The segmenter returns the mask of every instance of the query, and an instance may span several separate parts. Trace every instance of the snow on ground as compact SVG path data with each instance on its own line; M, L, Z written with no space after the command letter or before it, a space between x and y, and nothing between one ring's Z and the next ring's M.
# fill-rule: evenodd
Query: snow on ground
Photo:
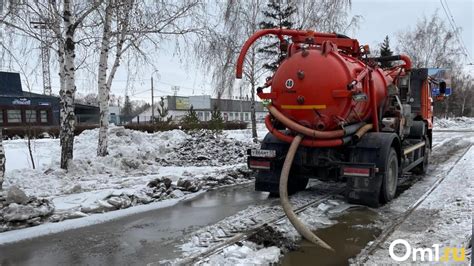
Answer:
M182 253L180 257L170 263L172 264L187 264L189 259L218 245L233 236L233 232L243 232L254 229L261 225L278 218L284 216L279 199L276 198L259 205L251 206L246 209L226 218L215 224L204 227L196 231L189 235L184 236L181 244L177 246L175 252ZM287 220L279 223L278 228L274 228L271 234L272 239L266 239L262 242L274 243L267 248L261 244L249 243L242 245L233 245L211 257L206 261L202 261L203 264L218 265L223 265L225 261L243 265L249 264L253 265L273 263L279 260L281 253L280 249L288 244L288 248L301 237ZM316 228L322 228L330 225L334 222L330 218L351 205L346 204L340 199L332 199L308 209L299 217L310 226ZM289 198L294 208L303 206L315 200L319 199L328 192L333 193L341 189L341 183L325 182L316 180L312 180L309 189L300 192ZM270 256L269 253L274 254L274 251L279 256ZM257 254L265 254L256 259ZM159 263L166 263L169 261L162 261Z
M279 261L281 254L281 250L277 247L274 246L266 248L262 246L249 241L244 241L238 245L232 245L223 249L223 251L217 254L212 256L204 262L200 263L200 265L269 265L273 263L277 263Z
M460 157L464 149L474 143L474 133L460 133L440 132L434 134L434 142L435 148L432 154L432 162L429 168L430 174L419 180L390 203L376 210L379 216L373 226L382 229L392 221L394 217L398 217L437 180L447 174ZM283 214L277 198L275 201L256 206L252 206L215 224L202 228L183 239L183 244L177 247L184 253L175 262L181 262L209 249L232 236L229 232L239 232L253 229L264 221ZM262 239L252 239L252 241L237 243L218 252L200 263L204 265L223 265L230 261L234 264L268 264L280 262L270 255L268 260L265 256L256 257L259 251L266 253L270 247L271 253L276 252L276 247L280 252L280 257L287 251L293 248L301 238L294 228L286 218L272 227L267 227L267 231L261 234ZM313 230L328 227L337 223L336 218L345 213L348 209L356 206L347 204L341 199L332 199L310 208L299 214L300 219ZM314 184L310 189L298 193L290 198L292 205L296 208L305 202L315 199L319 195L327 193L329 183L314 180ZM458 219L454 211L445 218L449 219ZM470 194L465 194L472 200L472 190ZM444 202L438 202L439 207L443 206ZM259 243L270 243L270 245L259 245ZM371 264L377 264L377 260L373 260ZM472 158L466 160L472 164ZM469 179L460 183L464 185ZM451 196L457 194L452 190ZM458 170L464 167L460 164ZM317 188L323 191L313 191ZM454 189L455 185L449 185Z
M229 130L224 132L225 135L229 138L235 139L240 141L247 142L252 139L252 129L243 129L239 130ZM258 138L259 140L263 140L263 139L268 132L267 127L266 129L265 124L261 123L258 123L256 129L257 127L257 132Z
M274 224L266 226L248 241L239 242L225 248L221 251L198 263L200 265L223 265L227 262L232 264L247 265L258 265L276 263L280 261L282 255L290 250L295 249L301 237L289 220L285 218ZM350 208L358 206L345 203L343 199L339 198L326 200L319 204L308 208L298 215L300 220L312 230L320 229L328 227L337 223L333 220ZM199 246L197 242L190 242L182 246L183 249L192 250L199 250ZM276 210L274 217L282 216L283 212L280 206L275 206ZM302 195L296 195L291 199L298 206L298 199L306 198ZM190 252L186 252L184 257L189 256ZM222 229L225 225L220 223L219 226ZM197 236L193 236L195 241ZM243 220L248 219L246 216Z
M398 239L406 240L414 248L430 248L435 244L439 244L441 253L446 247L466 248L472 237L472 212L474 205L474 183L472 179L474 178L474 146L471 146L468 152L461 158L459 162L440 184L389 237L375 252L366 263L369 264L390 264L396 262L389 257L389 244ZM396 256L403 256L406 250L401 245L397 245L395 251ZM405 263L409 264L413 263L411 255ZM469 264L470 257L462 263ZM452 253L449 261L453 264Z
M0 211L11 203L6 194L9 189L14 186L19 188L27 194L31 202L35 202L36 198L43 198L55 204L55 213L48 218L29 217L27 222L0 218L0 231L25 227L48 221L56 222L65 219L82 217L92 213L99 213L152 202L182 197L187 194L220 186L248 182L250 172L245 167L245 153L247 148L256 146L246 130L227 131L222 135L216 135L208 131L199 131L191 133L175 130L150 134L126 129L122 127L110 127L109 132L109 155L105 157L96 157L98 130L87 130L75 138L74 158L67 172L59 168L60 154L59 140L55 139L32 140L33 157L37 169L32 169L26 140L17 140L3 141L6 152L6 175L3 192L0 196ZM9 211L20 211L20 206L13 206Z
M474 117L457 117L445 119L441 118L436 118L435 116L434 121L434 129L459 130L474 130Z

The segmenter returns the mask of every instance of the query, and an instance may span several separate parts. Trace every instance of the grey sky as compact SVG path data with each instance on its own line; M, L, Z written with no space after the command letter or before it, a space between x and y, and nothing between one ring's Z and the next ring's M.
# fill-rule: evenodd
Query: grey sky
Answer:
M362 15L363 18L358 29L350 33L353 37L359 39L360 43L368 44L374 49L378 48L378 45L388 34L391 40L392 48L397 44L396 33L400 31L414 26L419 18L424 15L429 16L438 10L438 14L443 20L448 21L439 0L352 0L352 4L351 15ZM169 57L165 57L160 60L166 67L160 69L161 81L168 84L158 83L160 89L171 94L170 84L181 86L180 95L191 95L194 88L194 94L211 93L212 88L203 73L197 72L191 69L185 69L175 62L178 62ZM461 35L472 57L474 57L474 37L473 33L474 27L474 0L447 0L448 4L457 26L463 28ZM149 92L145 92L134 96L146 100L149 98Z
M412 1L406 0L352 0L351 15L362 15L363 19L358 29L350 33L351 37L357 38L361 43L370 45L375 50L387 34L391 40L392 47L396 46L396 33L407 28L414 26L419 18L424 15L430 16L438 9L438 15L444 20L448 21L439 0L416 0ZM180 59L173 56L171 52L174 48L170 47L163 51L157 59L159 77L155 75L155 95L163 95L172 94L171 86L180 86L179 95L192 95L211 94L213 90L208 78L200 71L191 66L183 66ZM474 11L474 0L447 0L450 9L457 26L463 29L461 35L472 57L474 57L474 37L473 33L474 25L473 17ZM153 70L143 72L130 88L129 94L135 99L150 101L150 77ZM124 95L126 84L126 74L124 69L120 69L117 77L112 86L112 93L119 95ZM96 91L95 83L88 81L89 77L78 77L78 93L92 93ZM53 73L53 92L58 93L58 79ZM41 79L37 79L39 84L34 84L34 91L41 92ZM474 65L469 67L474 73Z

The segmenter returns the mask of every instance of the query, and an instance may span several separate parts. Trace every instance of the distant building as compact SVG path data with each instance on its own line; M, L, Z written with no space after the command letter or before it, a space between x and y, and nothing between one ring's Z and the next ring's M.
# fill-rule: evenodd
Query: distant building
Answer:
M121 122L120 116L121 110L119 106L109 106L109 123L112 124L119 125Z
M225 121L244 121L248 122L252 120L250 115L251 109L251 100L227 99L215 99L208 95L203 95L201 96L166 96L164 99L165 107L168 108L169 115L173 117L173 121L178 121L185 116L192 105L201 121L209 121L211 118L211 113L215 105L219 109ZM132 122L138 123L151 121L152 114L151 107L146 110L132 119ZM257 101L255 102L256 116L257 121L262 121L267 114L268 113L264 107L262 102ZM154 116L158 118L159 101L156 100Z
M0 126L5 127L22 127L26 125L37 126L54 126L59 125L60 113L60 99L55 96L51 96L23 91L19 73L5 72L0 72ZM93 124L97 124L99 120L99 107L80 104L75 104L75 112L78 124L82 123Z

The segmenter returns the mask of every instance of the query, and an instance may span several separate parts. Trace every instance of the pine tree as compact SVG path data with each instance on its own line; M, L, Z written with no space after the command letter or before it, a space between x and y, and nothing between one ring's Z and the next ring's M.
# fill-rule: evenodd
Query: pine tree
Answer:
M130 121L132 118L133 108L132 104L128 95L126 95L125 98L124 105L121 111L122 113L123 120L126 122Z
M296 10L293 1L289 0L270 0L267 5L267 10L264 10L263 13L266 19L260 23L260 29L283 28L293 28L293 23L291 20L291 16ZM286 50L285 45L280 43L280 41L275 41L277 42L272 42L257 51L260 53L262 53L269 58L270 63L264 64L264 68L272 71L276 70L281 62L286 56Z
M393 51L390 48L389 42L389 38L390 37L386 36L381 46L380 51L380 56L382 57L387 56L391 56L393 55ZM381 67L384 68L388 68L392 66L392 62L388 61L386 62L381 62Z
M217 106L218 105L215 105L211 113L211 119L209 122L209 129L210 129L216 133L220 133L224 127L224 122L220 111Z
M191 104L190 108L187 113L182 119L181 121L184 128L187 129L195 129L199 127L199 124L200 122L196 112Z

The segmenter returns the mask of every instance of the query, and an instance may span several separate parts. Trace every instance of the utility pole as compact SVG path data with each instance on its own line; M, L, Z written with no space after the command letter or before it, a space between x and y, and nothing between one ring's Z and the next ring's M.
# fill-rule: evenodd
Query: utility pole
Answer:
M151 120L154 121L154 93L153 78L153 74L151 77L151 102L152 116Z
M174 96L177 96L177 94L180 89L180 87L178 86L172 86L171 90L174 92Z
M240 86L240 121L243 121L243 106L242 97L243 99L242 94L242 87L244 86Z
M43 86L43 95L51 95L52 89L51 91L51 87L50 62L50 49L47 43L48 39L47 28L47 23L44 21L31 21L30 23L34 29L40 29L41 45L41 54L42 64Z

